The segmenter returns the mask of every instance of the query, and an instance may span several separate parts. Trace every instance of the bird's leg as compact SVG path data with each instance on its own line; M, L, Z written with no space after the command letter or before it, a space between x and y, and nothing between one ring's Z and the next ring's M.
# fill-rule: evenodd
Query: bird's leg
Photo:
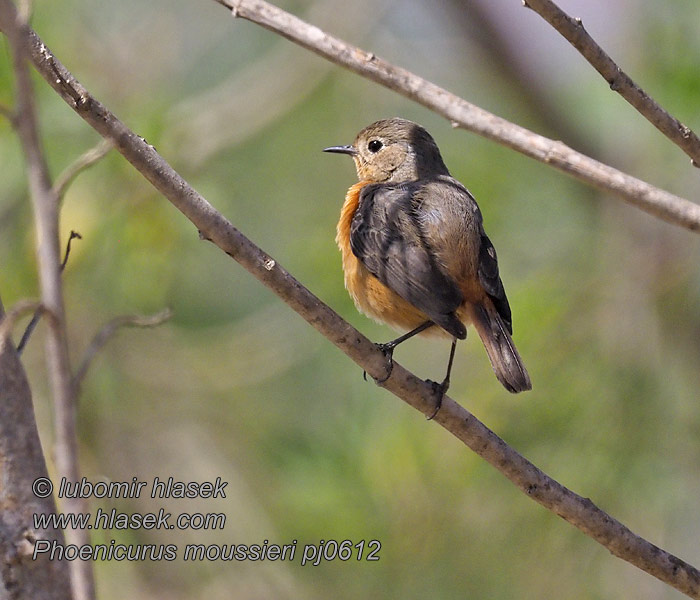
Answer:
M414 329L399 337L387 343L379 343L375 345L384 353L387 358L387 374L382 378L374 380L378 385L386 382L391 375L393 368L393 352L396 347L403 342L435 325L432 321L426 321ZM366 380L366 371L364 374Z
M449 387L450 381L450 375L455 353L457 341L457 338L453 338L448 364L447 371L445 378L441 384L428 380L432 385L435 391L438 395L435 408L432 414L428 418L428 420L432 420L440 410L444 396Z

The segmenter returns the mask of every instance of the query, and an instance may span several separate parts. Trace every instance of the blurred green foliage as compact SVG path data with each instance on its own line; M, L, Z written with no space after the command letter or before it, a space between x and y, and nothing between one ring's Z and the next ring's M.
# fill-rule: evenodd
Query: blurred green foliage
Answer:
M514 398L499 387L476 335L459 345L451 394L523 454L565 485L594 501L641 535L696 565L700 532L700 237L672 227L502 147L451 127L444 120L249 23L233 20L218 4L207 0L35 1L33 27L79 80L162 155L242 231L355 326L380 342L395 334L357 313L343 287L334 227L346 188L356 180L351 161L319 152L327 145L349 143L359 129L377 118L399 115L421 122L434 135L453 174L468 185L481 205L514 312L515 339L533 377L533 392ZM150 313L171 305L176 317L156 330L124 330L101 352L85 381L80 408L81 460L87 478L128 482L132 479L229 480L226 500L113 500L93 505L129 511L224 512L228 519L224 531L95 531L94 542L177 544L286 543L310 544L325 540L380 540L379 562L331 562L314 567L292 562L111 562L96 564L100 599L295 598L676 598L680 595L627 564L532 502L446 433L372 384L350 361L213 245L199 240L195 229L114 152L75 181L63 202L61 231L80 231L64 277L73 362L102 324L119 313ZM478 46L460 24L473 8L469 3L295 1L282 6L503 116L593 152L602 161L691 199L698 199L698 174L683 155L620 99L546 24L514 3L493 14L510 47ZM611 17L604 2L584 6L587 28L652 95L697 132L700 100L700 5L689 0L659 9L650 0L629 0ZM7 121L0 118L0 294L5 306L38 294L32 221L19 145ZM42 134L52 172L56 175L98 138L42 81L36 80ZM23 359L30 377L46 450L51 447L50 402L46 388L40 326ZM440 378L449 349L445 343L418 340L401 347L396 359L423 377ZM0 41L0 103L12 105L9 50ZM494 52L506 52L524 77L519 83L492 69ZM522 100L524 85L559 113Z

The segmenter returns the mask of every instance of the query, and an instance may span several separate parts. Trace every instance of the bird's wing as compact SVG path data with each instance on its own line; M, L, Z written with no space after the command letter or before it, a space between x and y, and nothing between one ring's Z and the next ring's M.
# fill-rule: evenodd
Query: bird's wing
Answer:
M429 238L433 241L435 254L440 258L440 253L446 251L448 255L442 257L443 264L455 263L460 265L459 257L449 256L449 253L461 252L475 255L474 267L480 284L492 301L508 330L512 333L512 322L511 311L499 273L497 258L495 250L483 227L483 218L477 203L471 194L461 183L450 177L441 177L422 186L414 196L420 200L421 222L425 231L429 231ZM470 258L462 256L466 261L470 263ZM455 243L456 238L462 243Z
M425 239L419 216L415 209L414 196L420 184L414 183L399 184L371 184L362 188L359 204L351 222L350 241L352 252L374 276L405 300L423 312L434 322L456 337L463 339L466 335L466 328L453 313L463 301L462 294L455 282L442 271Z
M478 269L479 280L483 287L493 302L496 309L505 323L508 330L512 335L512 320L511 311L504 287L500 278L495 248L481 226L480 225L481 240L479 252Z

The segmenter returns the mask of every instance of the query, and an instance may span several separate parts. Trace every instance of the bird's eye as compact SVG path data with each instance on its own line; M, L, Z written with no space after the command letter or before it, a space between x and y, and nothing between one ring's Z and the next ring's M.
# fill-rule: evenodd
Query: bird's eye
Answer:
M383 146L382 142L380 140L374 139L368 143L368 150L373 153L375 153L379 151Z

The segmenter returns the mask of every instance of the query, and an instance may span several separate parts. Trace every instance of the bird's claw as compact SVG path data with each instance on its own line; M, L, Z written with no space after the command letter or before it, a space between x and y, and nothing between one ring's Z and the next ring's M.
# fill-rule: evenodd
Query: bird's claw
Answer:
M445 379L441 384L429 379L425 382L430 384L433 389L434 393L437 397L435 408L431 415L427 417L427 420L432 420L437 414L441 408L443 399L449 387L449 380Z
M384 354L387 359L386 370L386 375L380 378L375 378L375 383L379 385L385 383L390 377L392 373L393 369L393 353L395 345L391 343L379 343L375 346Z

